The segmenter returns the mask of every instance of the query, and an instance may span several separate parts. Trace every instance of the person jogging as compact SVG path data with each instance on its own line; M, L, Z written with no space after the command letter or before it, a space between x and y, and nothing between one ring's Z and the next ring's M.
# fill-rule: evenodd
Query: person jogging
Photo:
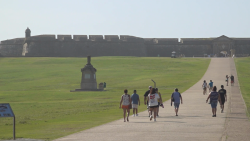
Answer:
M212 117L216 117L217 105L219 99L220 102L220 96L218 92L217 93L217 88L218 87L214 86L207 99L206 102L207 103L210 97L210 101L212 110L212 115L213 113Z
M124 122L126 122L126 118L125 120L126 114L126 110L127 112L127 121L129 122L130 107L129 106L131 103L130 95L126 93L128 93L128 91L126 88L124 91L124 94L121 96L120 107L118 107L123 109L123 112Z
M140 107L140 101L139 96L140 95L136 94L136 90L134 90L134 92L131 96L132 106L133 110L133 114L134 118L136 116L138 116L138 103Z
M202 86L203 92L203 94L204 96L207 92L207 85L206 80L204 80Z
M221 88L218 92L220 96L220 101L221 109L221 113L223 113L224 109L224 104L227 100L226 90L225 90L223 85L221 85Z
M178 91L178 88L175 88L174 92L172 93L171 100L171 105L172 107L172 102L174 102L174 108L176 115L177 116L178 116L178 112L180 103L181 100L181 104L183 104L183 100L181 95Z
M209 92L211 92L213 87L213 83L211 79L209 85Z
M155 92L155 88L151 88L150 92L147 98L148 102L149 110L149 114L152 114L150 113L154 112L154 115L155 116L150 115L150 121L151 121L154 116L154 122L155 121L156 123L156 118L158 103L159 98L160 100L160 96L156 93Z
M152 87L153 86L149 86L149 90L146 91L144 95L144 104L147 105L147 108L149 112L148 103L148 99L147 101L148 94L149 94ZM150 115L149 113L149 118L151 114L152 116L152 112Z

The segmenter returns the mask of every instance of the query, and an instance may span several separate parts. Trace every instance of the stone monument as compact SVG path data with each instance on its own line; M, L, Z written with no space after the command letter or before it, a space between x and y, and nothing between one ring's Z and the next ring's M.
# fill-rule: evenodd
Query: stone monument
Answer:
M82 74L81 83L81 89L91 90L95 90L97 89L96 74L96 69L92 66L91 61L91 56L87 56L87 63L84 68L81 69Z
M99 87L101 88L97 89L96 72L97 71L93 66L91 63L91 56L87 56L87 63L84 67L84 68L81 69L82 74L81 81L80 85L81 89L76 89L70 92L79 91L100 91L104 90L102 85L101 87L99 84Z

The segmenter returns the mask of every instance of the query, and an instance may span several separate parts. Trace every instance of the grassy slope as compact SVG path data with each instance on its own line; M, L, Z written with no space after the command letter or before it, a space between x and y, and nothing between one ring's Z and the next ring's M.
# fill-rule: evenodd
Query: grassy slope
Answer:
M239 81L240 85L241 92L245 101L247 107L248 113L249 115L250 111L250 84L249 86L250 82L250 57L246 58L236 58L235 60L238 76Z
M174 88L178 87L181 93L187 89L198 81L202 77L206 70L210 61L209 59L186 58L170 59L172 58L151 58L129 57L94 57L91 62L97 70L97 82L107 82L107 91L99 92L69 92L69 91L80 87L81 74L80 70L86 63L86 58L0 58L0 103L10 103L16 116L16 134L17 138L25 138L54 139L118 119L122 117L122 111L118 108L120 99L124 89L127 88L130 94L135 88L140 96L142 103L143 95L149 85L153 85L150 79L154 79L165 100L169 99L170 95ZM12 137L12 118L0 118L0 139L7 139ZM146 106L140 106L138 111L146 110Z

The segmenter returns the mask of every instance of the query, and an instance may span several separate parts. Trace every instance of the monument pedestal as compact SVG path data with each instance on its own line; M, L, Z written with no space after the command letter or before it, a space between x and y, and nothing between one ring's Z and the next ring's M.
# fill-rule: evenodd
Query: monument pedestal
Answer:
M91 56L88 56L87 59L87 63L84 68L81 69L82 75L80 86L82 88L80 89L71 90L71 92L78 91L101 91L104 89L97 89L96 75L96 71L97 71L92 65L90 62L91 60Z

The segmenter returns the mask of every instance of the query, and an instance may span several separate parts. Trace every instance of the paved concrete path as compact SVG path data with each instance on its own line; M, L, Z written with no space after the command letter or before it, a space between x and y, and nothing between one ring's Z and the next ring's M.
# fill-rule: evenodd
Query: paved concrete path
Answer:
M223 134L223 139L225 139L228 141L249 141L250 139L250 123L249 119L246 114L246 108L244 100L242 97L239 84L238 82L237 75L237 73L234 62L232 59L230 62L231 63L230 68L231 66L231 74L233 74L236 78L234 86L230 87L231 95L231 97L229 101L229 105L228 109L226 122L225 127L224 136Z
M222 140L227 139L227 134L231 132L226 132L225 122L228 110L229 102L225 102L225 108L224 113L217 112L217 117L212 117L211 106L205 102L208 95L203 95L201 86L203 80L210 81L208 80L213 80L215 87L216 85L219 89L221 84L226 85L225 78L225 74L231 75L231 58L213 58L205 74L200 81L183 93L182 89L181 91L184 103L180 105L179 116L176 118L173 107L170 106L170 101L166 101L164 109L160 108L160 116L156 122L149 121L148 115L147 111L139 113L139 117L130 117L130 122L126 122L124 123L122 119L106 124L96 127L74 134L61 138L60 138L55 141L77 140L92 141L94 140L99 141L103 140L114 141L124 141L133 140L137 141L156 140L158 141L163 140L178 140L182 141L207 140L211 141ZM228 99L231 100L231 86L226 86L225 88L228 92ZM121 112L121 118L122 116L122 110Z

